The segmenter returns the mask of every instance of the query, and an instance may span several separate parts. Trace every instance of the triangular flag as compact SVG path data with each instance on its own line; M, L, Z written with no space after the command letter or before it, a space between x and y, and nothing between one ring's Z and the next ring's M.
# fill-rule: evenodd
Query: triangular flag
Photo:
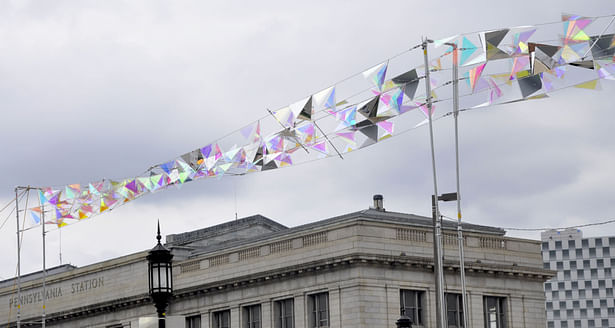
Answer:
M523 98L526 98L538 91L542 88L542 82L539 75L532 75L518 80L519 85L521 93Z
M137 193L138 192L136 180L130 180L124 187L133 192L133 193Z
M380 95L376 96L370 100L366 101L356 107L359 109L357 111L367 118L372 118L377 116L379 99L380 99Z
M483 71L486 65L486 63L485 63L474 68L469 71L469 79L472 90L474 92L475 87L478 80L482 74Z
M160 167L165 173L169 174L174 167L175 163L175 161L171 161L160 165Z
M39 224L41 221L40 217L37 214L32 211L30 211L31 216L35 224Z
M468 39L464 36L462 42L462 46L460 60L460 64L463 65L471 56L477 49L477 47Z
M312 114L312 109L313 111L312 104L313 99L311 95L303 107L301 111L298 116L298 118L306 120L311 120Z
M382 90L382 86L384 82L386 74L387 68L387 63L385 62L386 63L379 64L363 72L362 75L371 82L379 89L377 90Z
M488 60L492 60L509 58L510 56L496 46L490 43L486 43L486 59Z
M485 32L484 38L485 36L485 42L491 44L496 47L500 45L501 42L509 31L509 29L503 29L499 30Z
M47 198L46 198L41 190L38 190L39 199L41 204L43 205L47 202Z
M84 212L80 210L78 211L79 219L82 220L88 218L88 215Z
M335 109L336 105L335 100L335 87L331 87L319 92L314 95L314 108L321 109Z
M416 70L417 69L413 69L396 77L391 80L398 85L404 85L403 88L404 93L408 98L413 99L416 93L417 87L418 89L419 79Z
M594 90L600 90L599 78L595 80L593 80L582 83L575 85L573 86L577 88L578 88Z
M353 145L356 145L355 136L355 132L340 132L336 133L336 135L346 142Z
M327 145L326 141L322 141L320 142L315 144L310 147L324 154L328 154Z

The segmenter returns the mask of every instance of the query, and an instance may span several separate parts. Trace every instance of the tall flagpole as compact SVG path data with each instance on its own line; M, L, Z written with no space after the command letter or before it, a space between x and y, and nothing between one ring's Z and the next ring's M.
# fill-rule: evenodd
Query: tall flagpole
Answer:
M43 262L42 260L43 268L43 279L42 286L43 290L42 292L43 296L42 307L42 328L46 328L46 279L47 275L46 268L46 240L45 235L46 237L45 224L45 215L44 206L41 201L41 215L42 237L42 252L43 252L42 256Z
M15 207L16 213L16 219L17 241L17 315L16 324L17 328L20 328L21 322L21 262L20 257L21 243L20 239L19 218L19 204L18 193L19 187L15 187L15 199L16 203Z
M460 183L459 146L458 143L458 126L459 104L458 81L459 83L458 68L459 64L458 59L458 47L456 43L444 43L453 47L453 99L455 142L456 168L457 217L458 221L457 229L458 235L458 242L460 270L460 275L462 290L462 299L464 327L470 327L469 322L468 304L466 287L464 249L463 236L461 206Z
M443 275L441 233L441 222L438 204L437 177L436 173L435 156L433 132L432 115L432 105L428 55L427 48L429 40L424 37L422 44L424 54L425 74L426 96L427 112L429 124L431 152L433 176L433 181L434 193L432 196L432 208L434 231L434 267L436 291L436 324L438 328L444 328L446 320L444 305Z

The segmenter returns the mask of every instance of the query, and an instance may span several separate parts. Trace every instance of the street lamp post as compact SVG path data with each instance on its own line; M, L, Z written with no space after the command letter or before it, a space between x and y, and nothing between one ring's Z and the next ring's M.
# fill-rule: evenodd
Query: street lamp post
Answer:
M152 299L157 310L159 328L165 328L165 323L166 309L172 296L173 289L172 268L172 260L173 256L169 250L161 244L160 226L158 221L157 240L157 244L149 253L147 257L148 263L148 272L149 294Z
M399 328L412 328L412 321L409 317L405 315L405 311L402 311L402 315L400 317L396 322L396 327Z

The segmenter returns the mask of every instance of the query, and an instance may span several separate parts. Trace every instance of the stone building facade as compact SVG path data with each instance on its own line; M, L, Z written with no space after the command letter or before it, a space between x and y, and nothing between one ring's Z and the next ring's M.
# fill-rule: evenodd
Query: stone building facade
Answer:
M174 252L174 295L167 315L185 317L180 326L209 328L272 327L279 328L340 327L393 328L402 308L415 322L415 327L435 327L435 295L433 265L432 223L430 218L375 209L369 209L291 228L258 215L207 228L166 237L167 246ZM32 275L22 283L21 315L24 327L40 319L42 296L47 298L47 327L139 327L139 318L156 315L148 294L146 251L87 266L58 268L47 277L47 293L43 296L40 277ZM465 224L465 244L469 317L472 327L542 327L546 326L544 283L554 272L543 268L539 241L510 238L497 228ZM463 316L461 303L457 241L454 223L445 222L443 244L449 328L458 326ZM0 282L0 325L15 326L18 300L14 288L14 280Z
M615 269L615 237L601 237L583 238L582 230L574 229L554 230L547 231L541 234L544 265L546 269L557 270L557 275L545 283L547 323L547 328L588 328L601 327L608 328L615 327L615 300L613 292L615 281L613 273Z

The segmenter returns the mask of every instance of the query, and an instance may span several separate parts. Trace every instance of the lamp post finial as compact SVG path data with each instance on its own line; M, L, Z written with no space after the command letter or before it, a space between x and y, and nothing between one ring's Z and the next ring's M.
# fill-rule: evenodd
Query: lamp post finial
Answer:
M160 243L161 237L160 230L160 226L159 221L158 219L157 230L157 234L156 238L158 242L159 245Z

